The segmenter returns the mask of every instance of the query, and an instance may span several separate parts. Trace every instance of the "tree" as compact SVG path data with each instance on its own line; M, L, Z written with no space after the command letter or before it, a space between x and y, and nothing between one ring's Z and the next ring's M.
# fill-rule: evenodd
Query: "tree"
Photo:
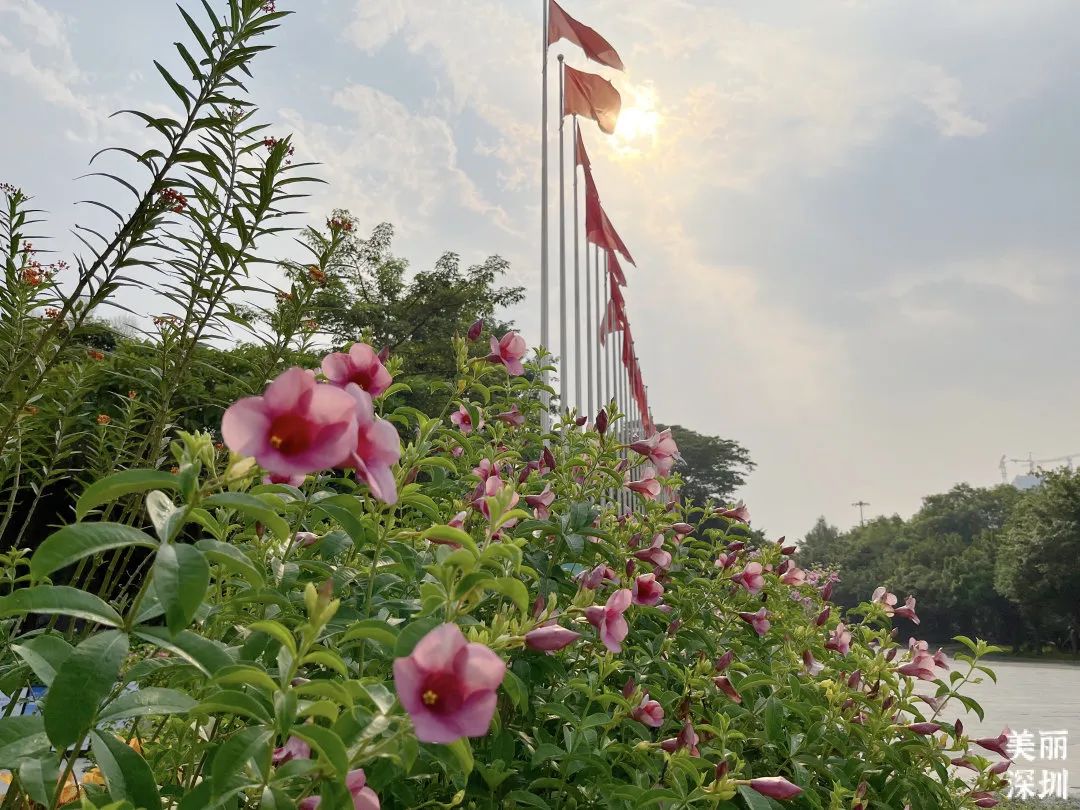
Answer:
M682 461L675 469L685 481L681 492L687 501L700 505L711 499L716 502L728 502L733 498L735 491L745 483L746 476L755 468L748 451L734 440L704 435L679 425L665 426L660 424L659 429L670 429L681 453Z
M996 582L999 590L1018 605L1039 633L1055 624L1062 624L1074 654L1080 647L1080 583L1076 575L1075 561L1080 555L1080 473L1070 470L1043 472L1041 485L1025 494L1005 525L996 567Z

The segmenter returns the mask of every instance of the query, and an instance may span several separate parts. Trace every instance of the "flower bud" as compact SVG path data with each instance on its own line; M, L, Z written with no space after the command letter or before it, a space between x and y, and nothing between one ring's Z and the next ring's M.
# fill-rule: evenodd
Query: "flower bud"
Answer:
M470 342L474 342L479 339L483 329L484 323L483 318L476 320L469 328L467 334L467 340Z
M602 436L605 435L608 425L608 418L606 409L600 409L594 421L596 431Z
M581 427L585 425L587 421L587 416L577 416L574 421L577 427Z
M390 350L388 346L383 346L378 354L378 358L379 362L385 364L389 360L390 354Z
M728 650L715 660L715 668L717 672L724 672L734 659L734 653L732 650Z
M786 800L802 794L802 789L780 776L771 777L763 777L750 780L750 787L756 792L773 799Z
M726 776L729 770L729 764L727 760L723 760L717 764L715 768L714 775L716 780L723 780Z
M547 625L528 632L525 636L526 646L534 650L549 652L560 650L569 645L579 638L580 634L558 625Z

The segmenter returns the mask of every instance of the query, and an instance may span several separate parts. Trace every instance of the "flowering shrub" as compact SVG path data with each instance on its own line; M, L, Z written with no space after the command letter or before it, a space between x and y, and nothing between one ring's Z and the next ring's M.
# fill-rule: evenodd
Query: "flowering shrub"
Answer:
M545 357L513 332L491 335L479 321L452 340L456 372L437 384L449 396L425 414L396 375L401 362L357 340L312 362L317 295L355 224L341 211L305 240L313 261L285 265L292 287L277 291L262 355L221 420L220 435L171 430L206 338L243 319L229 295L244 289L257 238L272 232L294 198L290 140L267 137L240 95L258 41L285 17L271 2L229 0L227 17L213 16L207 34L185 15L202 55L196 60L180 45L194 91L164 73L188 115L184 120L144 116L166 146L131 156L154 176L113 238L61 284L20 235L29 221L25 194L4 185L5 284L0 290L0 480L11 492L1 534L39 454L50 463L34 486L30 514L66 470L56 459L83 454L73 521L35 537L24 520L17 534L34 548L0 555L0 687L38 701L41 712L16 714L26 701L10 701L0 723L0 763L10 786L2 807L221 808L529 808L640 807L965 808L993 806L1004 768L983 755L1002 751L1002 738L971 740L943 714L955 704L981 712L960 690L984 673L985 643L959 639L969 650L951 661L922 642L894 639L893 617L917 620L916 604L882 590L846 616L829 604L830 578L793 564L794 547L751 531L745 504L688 507L679 502L678 449L670 433L636 436L614 401L590 419L569 413L546 435L540 431ZM163 294L176 313L153 317L153 341L138 368L115 368L90 315L142 263L172 272ZM78 410L92 382L107 373L119 406L87 415Z

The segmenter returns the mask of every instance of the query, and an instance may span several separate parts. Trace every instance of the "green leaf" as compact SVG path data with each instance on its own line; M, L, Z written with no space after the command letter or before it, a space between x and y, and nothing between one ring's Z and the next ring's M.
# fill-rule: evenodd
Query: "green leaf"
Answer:
M162 806L154 774L149 765L138 752L107 732L94 731L91 738L91 747L98 764L105 778L111 799L128 800L138 808L150 808L156 810Z
M249 630L255 632L262 632L269 635L289 650L294 657L297 655L298 651L295 640L292 634L285 626L278 622L271 620L265 620L251 623L248 627Z
M159 490L153 490L147 494L145 504L147 513L161 542L170 542L175 536L187 517L189 511L177 507L168 495Z
M133 633L138 637L155 645L174 653L195 666L207 675L212 675L221 668L234 664L234 660L219 642L213 641L186 630L173 634L163 627L140 627Z
M63 662L70 655L74 648L62 638L56 635L46 634L27 639L20 643L11 644L11 648L31 669L40 682L47 687L51 685L57 671Z
M742 800L746 803L748 810L773 810L774 805L769 798L764 796L745 785L738 786L738 794Z
M471 773L474 767L474 759L470 744L467 737L462 737L447 746L454 755L466 777Z
M170 688L146 687L136 691L126 691L103 708L99 716L99 722L105 723L135 717L186 713L197 704L195 700L185 693Z
M390 650L394 650L398 636L397 630L384 620L376 619L360 620L350 625L341 639L341 643L362 639L375 641Z
M196 548L203 552L209 561L217 564L242 577L255 586L261 586L265 584L265 577L262 571L238 548L227 543L211 539L202 539L195 544Z
M33 800L39 804L47 807L51 805L54 791L57 787L59 776L59 761L54 755L42 758L25 759L20 762L18 770L19 784Z
M149 469L132 469L115 473L93 483L85 490L76 503L76 519L81 520L96 506L114 501L124 495L156 489L176 491L179 487L178 477L169 472Z
M81 559L107 550L132 546L154 548L157 544L153 538L138 529L123 524L104 522L92 523L78 523L63 527L45 539L34 553L31 560L30 571L34 580L39 581L56 571Z
M512 599L515 605L522 614L527 614L529 610L529 594L525 585L518 579L511 577L500 577L492 582L489 587L498 592Z
M46 752L50 749L50 742L45 732L43 717L39 714L0 718L0 768L13 769L17 767L19 760Z
M255 759L256 767L261 772L264 763L268 762L269 747L273 732L268 728L261 726L255 726L243 729L228 739L218 750L213 760L211 771L211 793L214 798L218 798L228 793L252 783L247 771L249 762Z
M427 528L421 535L424 539L437 541L446 544L454 544L470 550L474 555L478 555L478 549L474 540L469 534L460 529L446 525L438 525Z
M59 668L47 695L43 711L46 731L53 744L61 750L79 741L84 733L93 725L101 702L113 688L129 648L128 635L118 630L108 630L85 639L76 647Z
M203 500L202 505L207 508L215 507L233 509L262 524L281 540L287 539L290 533L288 523L266 502L257 497L241 493L218 493Z
M254 666L246 664L236 664L221 669L214 675L214 682L219 685L235 685L239 684L248 685L271 694L279 690L279 686L265 671Z
M332 730L311 724L294 725L290 733L307 741L319 754L321 758L331 765L340 778L344 779L348 771L349 763L349 757L344 744L339 736Z
M202 602L209 584L210 571L209 565L201 552L192 545L167 543L159 546L153 567L153 582L157 596L165 610L166 624L173 633L183 630L190 624Z
M273 720L266 707L253 696L239 690L229 690L215 691L193 708L193 713L211 715L219 713L240 715L265 723L269 723Z

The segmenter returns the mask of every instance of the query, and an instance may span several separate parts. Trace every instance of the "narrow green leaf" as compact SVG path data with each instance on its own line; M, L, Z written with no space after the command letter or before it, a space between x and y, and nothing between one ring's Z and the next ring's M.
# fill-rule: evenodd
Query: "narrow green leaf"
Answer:
M519 611L523 614L527 614L529 609L529 594L527 589L521 580L511 577L500 577L492 582L489 586L494 590L512 599Z
M137 637L170 651L197 667L205 674L212 675L222 668L236 663L220 643L203 637L187 630L173 634L165 627L139 627L134 633Z
M120 626L124 621L112 607L94 595L69 586L40 585L17 590L4 597L0 597L0 618L31 613L56 614L67 615L111 626Z
M94 507L117 500L124 495L156 489L176 491L180 486L177 477L169 472L150 469L132 469L114 473L91 484L79 498L76 504L76 518L81 521Z
M422 537L427 540L456 545L469 549L474 555L478 553L478 549L474 540L469 534L460 529L445 525L436 525L427 529L422 533Z
M63 527L45 539L34 553L31 560L30 571L34 579L39 581L56 571L81 559L107 550L131 546L154 548L157 544L152 537L133 527L118 523L101 522L97 523L78 523Z
M319 753L320 757L331 765L339 777L343 779L348 771L349 759L347 751L340 737L332 730L311 724L295 725L291 730L292 734L305 740Z
M197 702L187 694L174 689L158 687L146 687L136 691L126 691L105 706L99 714L99 721L103 723L138 717L156 715L181 714L188 712Z
M18 768L19 784L34 801L43 806L51 806L53 793L57 789L59 773L59 760L53 755L40 758L23 759Z
M218 750L214 757L211 772L211 790L213 798L217 798L253 782L248 773L248 763L255 760L257 770L261 773L264 762L268 762L269 747L273 732L268 728L261 725L243 729L228 739Z
M39 714L0 718L0 768L11 769L18 767L19 760L48 752L50 748L49 740L45 732L43 717Z
M262 571L237 547L220 541L209 539L202 539L195 544L196 548L203 552L209 561L222 566L231 572L239 575L255 586L261 586L265 584L265 577Z
M266 707L253 696L239 690L220 690L213 693L200 702L192 709L193 713L203 715L212 715L221 713L238 715L247 717L263 723L272 723L272 716Z
M467 737L462 737L447 746L454 755L466 777L471 773L474 767L474 759L470 744Z
M149 765L138 752L109 733L95 730L91 737L91 747L98 764L105 778L110 796L113 800L129 800L136 808L151 808L155 810L161 806L161 800L154 774Z
M280 539L285 540L290 535L288 523L266 502L255 496L238 493L218 493L203 500L202 505L207 508L219 507L235 510L254 520L262 523L275 535Z
M118 630L109 630L89 637L80 643L60 666L46 697L43 714L48 737L58 749L63 749L79 741L95 720L101 702L113 688L129 647L128 635Z
M201 552L192 545L167 543L159 546L153 567L153 582L157 596L165 610L166 623L170 631L176 633L186 628L190 624L202 602L209 584L210 571L209 565Z
M69 643L59 636L47 634L33 637L11 645L12 649L31 669L40 682L47 687L51 684L58 669L74 649Z

